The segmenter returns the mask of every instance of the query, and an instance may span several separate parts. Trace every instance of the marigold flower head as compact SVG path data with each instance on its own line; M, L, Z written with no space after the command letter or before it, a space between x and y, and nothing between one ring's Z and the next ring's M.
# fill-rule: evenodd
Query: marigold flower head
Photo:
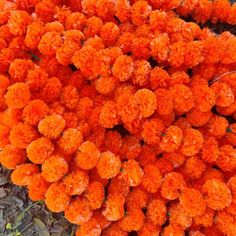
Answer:
M100 77L100 78L96 80L95 84L97 92L103 95L108 95L112 93L115 88L116 84L116 79L114 77L110 76L111 77Z
M215 212L214 210L208 207L207 207L205 212L202 215L194 217L194 220L195 224L200 225L204 227L210 227L212 226L214 222L213 223Z
M142 185L146 191L150 193L154 193L157 192L160 187L161 187L162 177L159 169L154 165L149 164L149 165L144 166L143 171L144 169L144 174L142 182Z
M120 33L120 29L119 28L115 23L111 22L106 22L102 27L100 32L100 36L103 40L106 46L110 46L115 44L116 40L117 40Z
M24 150L25 149L20 149L11 145L6 145L0 153L0 161L2 165L6 168L10 169L14 169L19 165L25 162L26 158L26 154Z
M182 165L184 164L186 158L185 155L184 155L180 152L179 151L175 151L175 152L168 153L164 153L163 155L163 159L164 158L170 161L171 162L172 162L174 168L176 169Z
M109 179L114 177L119 173L121 166L121 162L119 156L117 156L109 151L101 153L101 154L100 158L96 166L97 170L99 175L103 178Z
M56 139L60 136L63 131L65 127L65 120L59 115L51 115L44 118L44 119L39 122L38 128L39 132L47 138L50 139Z
M235 175L229 179L227 183L227 184L229 187L231 191L232 197L232 203L235 204L236 202L236 177Z
M91 235L96 236L100 236L102 231L102 229L100 225L98 224L97 220L92 217L88 220L88 221L84 223L78 228L76 232L76 236Z
M183 236L185 235L184 231L181 227L176 224L171 224L165 227L163 232L163 236L175 235L176 236Z
M22 83L16 83L8 87L8 90L6 94L6 102L9 108L18 109L24 108L29 102L30 100L31 94L29 88L26 84Z
M59 182L55 182L54 184L53 182L47 190L45 196L45 203L48 209L52 211L57 213L65 211L65 210L69 204L70 200L70 196L65 190L65 186L63 183Z
M226 134L227 128L229 124L226 118L221 116L215 115L213 115L206 126L209 134L210 135L217 138L223 137Z
M77 168L79 167L76 167L74 171L73 169L69 174L64 177L63 181L62 181L65 186L65 191L70 195L79 195L83 193L87 188L89 183L89 177L87 173L84 171Z
M124 210L125 198L120 194L109 194L105 203L105 209L103 212L103 214L107 220L112 221L116 221L120 219L124 216Z
M39 173L39 169L37 165L28 163L24 163L17 166L15 170L12 172L11 177L12 182L17 185L21 186L25 186L29 184L31 179L34 175Z
M187 120L192 126L196 127L200 127L206 125L210 119L212 115L212 112L210 111L205 112L201 112L201 111L195 108L192 109L192 110L188 112L186 116Z
M233 146L229 145L224 145L219 147L219 157L216 161L217 165L224 171L226 172L229 171L235 171L236 169L236 159L235 161L236 150Z
M138 236L142 236L154 234L154 235L158 235L160 233L161 229L161 227L154 224L150 221L146 221L143 226L138 232Z
M50 185L50 183L45 180L41 175L42 174L35 174L30 180L28 186L28 190L29 198L33 201L45 200L45 196L46 192Z
M230 190L228 186L223 182L219 180L215 179L210 179L206 181L202 188L202 193L204 196L207 206L214 210L221 210L225 208L231 204L232 200L232 195Z
M126 198L126 206L128 210L138 209L145 208L147 207L148 203L148 196L147 192L138 187L135 187L128 195Z
M106 148L110 151L117 155L119 155L121 150L122 144L122 138L121 134L117 131L107 131L105 135L105 140L104 140Z

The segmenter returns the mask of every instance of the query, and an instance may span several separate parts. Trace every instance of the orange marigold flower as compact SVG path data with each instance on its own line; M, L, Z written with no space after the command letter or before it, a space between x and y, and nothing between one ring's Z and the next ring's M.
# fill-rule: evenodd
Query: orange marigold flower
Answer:
M205 170L206 172L206 165L204 161L197 156L193 156L186 160L184 167L184 172L189 178L194 179L199 179L202 175Z
M132 79L133 84L136 84L140 86L143 86L147 84L149 79L149 75L151 70L151 66L149 62L145 60L136 60L134 63L134 72L132 78Z
M94 143L90 141L85 141L87 142L84 142L79 146L78 151L75 158L76 165L82 169L87 170L94 168L97 164L99 160L101 154L99 150Z
M181 84L177 84L172 87L171 88L172 95L174 100L174 109L178 114L182 114L186 113L192 109L194 105L194 97L192 91L186 86Z
M193 12L193 17L199 24L199 22L203 24L211 18L212 14L212 7L213 3L211 1L205 0L200 0L196 5Z
M182 142L183 138L183 133L181 129L179 127L175 126L169 126L168 129L161 135L163 136L161 141L160 143L160 147L163 151L168 152L172 152L178 149Z
M110 46L114 45L118 38L120 33L120 29L119 28L115 23L111 22L108 22L104 24L101 29L100 36L103 40L106 46Z
M119 156L117 156L109 151L107 151L102 153L99 160L96 166L97 170L99 175L103 178L109 179L114 177L119 173L121 166L121 162Z
M133 189L132 190L128 195L126 198L126 206L128 210L138 209L145 208L147 207L148 203L148 193L140 188L138 187L137 187Z
M18 166L17 165L24 163L26 159L26 155L25 150L21 149L18 148L11 145L6 145L2 150L0 153L0 163L6 168L10 169L14 169Z
M29 102L30 100L31 94L29 88L26 84L22 83L15 83L8 87L8 90L6 94L6 102L9 108L18 109L24 108Z
M135 59L144 60L145 65L146 63L146 68L148 65L147 61L151 55L150 44L150 39L147 37L143 37L143 32L140 32L141 36L134 37L132 41L131 52ZM144 64L143 68L145 66ZM135 64L136 66L136 61Z
M194 217L194 222L196 225L200 225L204 227L210 227L212 226L214 222L212 221L214 221L215 211L212 209L208 207L207 207L205 212L202 215Z
M64 177L63 181L62 181L65 186L65 191L70 195L79 195L83 193L87 188L89 183L89 177L87 173L86 172L75 167L76 169L72 171L66 176Z
M170 51L168 55L169 55L168 61L172 67L177 68L182 67L185 62L185 57L186 43L182 41L178 41L180 42L176 42L170 46Z
M60 115L54 114L56 115L51 115L46 117L42 120L39 122L38 129L40 133L44 136L49 139L56 139L60 136L63 131L65 127L65 121Z
M201 150L203 143L203 135L198 130L190 128L187 128L184 133L183 141L181 147L181 151L184 155L189 156L193 156L197 154Z
M135 25L140 25L144 24L148 22L149 15L151 14L152 9L150 5L149 6L147 1L138 1L133 4L131 8L131 15L132 23Z
M44 179L49 182L55 182L59 180L65 176L63 175L66 175L68 171L68 165L65 159L62 157L58 155L54 155L52 156L51 156L47 159L45 161L42 165L42 173L41 173Z
M91 183L90 184L87 189L84 196L89 202L89 204L92 210L98 209L102 207L101 206L104 200L105 194L104 187L100 182L96 181L95 181Z
M223 182L219 180L215 179L210 179L206 181L202 188L202 194L203 194L208 207L209 207L215 210L221 210L227 207L231 204L232 200L232 195L229 187Z
M161 142L161 137L163 130L164 132L165 127L163 123L160 119L156 118L155 118L145 121L142 127L143 128L142 133L141 132L144 142L146 142L147 144L154 145L159 144L160 140Z
M65 130L60 138L57 142L58 145L60 149L63 153L67 155L71 155L71 154L75 153L79 146L82 142L83 141L83 137L81 133L81 132L76 129L72 128L70 128Z
M0 147L2 148L6 146L6 145L10 143L9 136L10 131L11 131L10 127L9 127L5 125L0 124Z
M153 30L159 30L163 32L166 28L167 17L167 13L164 11L157 10L153 10L150 14L150 18L149 16L150 21L150 25Z
M235 204L236 202L236 175L235 175L229 179L227 183L227 184L231 191L232 197L232 203Z
M117 221L123 217L124 215L124 210L125 198L120 194L109 194L105 203L105 210L103 211L103 215L105 216L107 220L112 221Z
M142 117L146 118L152 115L155 111L157 107L157 99L155 93L154 94L151 90L145 89L140 89L134 94L134 98L136 102L137 103L139 108L140 114Z
M184 208L181 204L177 204L173 206L169 209L168 215L170 215L169 222L170 220L170 224L176 224L181 227L181 228L185 230L191 226L193 221L191 216L189 214Z
M131 187L134 187L139 185L142 181L143 176L144 174L142 168L140 167L138 162L132 159L125 162L124 162L121 169L121 173L120 178L127 178Z
M202 147L201 158L207 163L212 163L212 164L216 162L219 157L219 155L220 153L218 145L219 147L219 144L215 137L210 137L206 139L205 139Z
M38 137L38 133L37 133L36 129L29 125L20 122L14 126L11 131L9 136L11 144L16 147L25 149L30 143Z
M215 82L211 87L212 91L213 90L216 95L216 105L222 107L227 107L234 103L234 94L230 86L225 83L221 82Z
M70 196L69 195L65 190L65 186L64 184L60 182L55 182L57 183L52 183L48 189L47 190L45 196L45 203L48 209L52 211L57 213L65 211L65 210L69 204L70 200Z
M87 39L93 37L97 35L99 35L100 32L102 28L103 24L102 20L99 17L93 16L91 17L87 19L86 19L85 23L85 27L84 32L85 36Z
M115 9L115 16L118 17L119 21L124 22L130 19L131 7L130 2L127 0L119 0L116 2Z
M180 203L188 214L193 217L201 215L205 212L206 208L206 203L201 192L193 188L185 188L182 192L179 199L180 201Z
M163 158L164 158L170 161L171 163L172 161L173 166L175 169L181 166L185 161L185 157L186 159L185 154L184 156L181 152L177 151L175 152L169 153L165 153L163 154Z
M102 126L102 127L107 128L112 128L116 125L117 125L119 121L117 105L115 102L111 101L107 101L103 106L99 117L99 121Z
M208 133L212 136L218 138L222 137L226 134L227 128L229 124L226 118L221 116L215 115L213 115L206 126L207 128Z
M212 115L212 112L210 111L205 112L201 112L201 111L195 108L192 109L192 110L188 112L186 116L187 120L192 126L196 127L200 127L206 125L210 119Z
M50 185L50 183L45 180L41 175L42 174L35 174L30 180L28 186L28 191L29 197L32 201L36 201L43 200L45 199L45 195Z
M236 154L236 150L233 146L229 145L224 145L220 147L219 148L219 157L216 161L217 165L224 171L226 172L229 171L229 172L234 171L236 170L236 160L235 158Z
M38 45L38 50L44 55L50 56L54 56L56 54L56 50L62 45L62 40L61 35L57 32L51 31L53 32L48 32L43 35Z
M134 64L132 58L126 55L121 55L117 57L112 68L112 72L114 76L120 80L122 82L126 81L130 79L134 71Z
M11 179L13 183L13 184L21 186L25 186L29 184L31 179L34 175L39 173L39 169L37 165L28 163L24 164L22 164L18 165L14 171L13 171L11 175Z
M179 226L176 224L171 224L167 226L164 228L163 235L161 236L167 236L171 235L180 236L184 236L185 234L184 230Z
M102 231L102 229L100 225L98 224L97 220L91 217L88 221L84 223L78 228L77 227L76 236L92 235L95 236L100 236Z
M117 155L120 154L121 149L122 145L122 138L121 134L117 131L114 131L110 130L112 131L107 131L105 135L105 146L107 149L108 150L112 152Z
M223 22L225 22L227 19L230 13L230 11L231 5L229 1L225 0L215 0L212 5L212 16L213 16L211 20L214 24L215 23L219 20Z
M125 216L123 217L119 223L121 228L126 231L128 232L135 231L139 231L142 227L144 223L145 217L145 216L141 209L133 209L129 211L128 210Z
M169 172L163 179L163 181L161 187L161 196L169 200L173 200L178 199L181 193L186 186L185 180L181 174L177 172Z
M21 36L25 34L27 26L31 23L32 19L30 15L25 11L17 10L12 10L8 21L9 31L15 36Z
M23 121L28 124L34 126L38 124L40 120L41 120L46 116L49 111L49 109L46 103L45 104L42 100L36 99L37 100L33 100L28 103L23 110L22 117Z
M162 177L159 168L158 168L154 165L149 164L145 166L144 167L144 176L142 181L142 185L149 193L153 193L157 192L161 185L162 179Z
M171 113L173 111L174 105L172 94L169 90L162 88L155 90L155 94L157 99L157 107L156 112L160 115L167 115Z
M51 156L54 151L54 146L52 142L46 138L42 137L33 141L28 145L26 150L27 152L27 156L29 159L31 161L36 164L43 164L45 160L46 160Z
M112 93L115 88L116 84L116 79L114 77L110 76L108 77L101 77L96 80L95 84L97 92L103 95L108 95Z
M102 232L103 234L103 236L128 236L128 232L124 231L120 226L119 223L114 223L112 224Z
M156 225L160 225L160 226L164 224L167 219L166 215L167 211L167 209L164 201L159 199L154 199L149 202L147 209L147 220L149 220L155 224Z

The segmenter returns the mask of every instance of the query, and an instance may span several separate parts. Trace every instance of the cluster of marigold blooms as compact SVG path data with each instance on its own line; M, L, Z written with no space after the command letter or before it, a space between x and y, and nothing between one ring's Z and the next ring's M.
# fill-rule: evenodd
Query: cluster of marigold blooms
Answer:
M220 22L236 25L236 2L232 6L228 0L149 0L145 1L125 0L24 0L10 1L0 0L0 163L5 167L12 170L11 179L14 184L27 187L30 197L33 201L44 200L49 210L53 212L63 212L69 222L78 225L76 236L126 236L135 231L140 236L185 236L207 236L236 236L236 147L236 72L236 36L228 32L217 34L197 23ZM193 20L187 22L184 17Z

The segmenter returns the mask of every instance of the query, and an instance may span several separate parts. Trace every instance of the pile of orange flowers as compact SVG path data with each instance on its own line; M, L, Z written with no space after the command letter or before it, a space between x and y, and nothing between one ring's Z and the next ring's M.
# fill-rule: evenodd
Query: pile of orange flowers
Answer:
M140 236L207 236L236 236L236 36L227 31L217 34L202 25L210 20L214 24L221 22L236 26L236 3L232 4L227 0L32 0L0 0L0 164L12 170L11 179L14 184L27 187L30 199L34 201L43 200L51 212L63 212L69 222L78 225L76 236L125 236L135 232Z

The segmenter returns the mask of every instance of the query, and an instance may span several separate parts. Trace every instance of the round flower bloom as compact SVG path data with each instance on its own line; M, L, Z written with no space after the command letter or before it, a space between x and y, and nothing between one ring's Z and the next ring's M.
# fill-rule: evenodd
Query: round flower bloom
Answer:
M152 223L151 221L146 221L143 226L138 232L138 236L142 236L154 234L152 235L159 235L161 231L161 227Z
M125 197L120 194L109 194L105 202L105 209L102 213L105 217L107 220L112 221L117 221L123 217L125 212L124 211Z
M136 60L134 63L134 71L132 76L132 80L133 84L135 84L139 86L143 86L148 84L149 76L149 75L151 71L151 66L149 62L145 60Z
M22 83L16 83L8 87L8 90L6 94L6 102L9 108L15 109L19 109L23 108L29 103L31 95L29 88L26 84Z
M41 173L44 179L49 182L55 182L59 180L65 176L63 175L66 175L68 171L68 165L65 159L62 157L58 155L52 155L54 156L50 156L42 165L42 173Z
M206 139L205 139L202 147L201 158L207 163L212 163L212 164L216 162L219 157L219 155L220 153L218 145L219 147L219 144L215 137L210 137Z
M194 97L191 91L187 86L181 84L177 84L172 87L171 88L172 95L174 100L174 109L178 114L182 114L186 113L192 109L194 105Z
M60 33L53 31L52 32L48 32L43 35L38 45L38 49L43 55L50 56L54 56L56 54L56 50L61 47L62 43L62 39L60 35Z
M30 60L16 59L12 62L11 63L9 69L9 73L11 77L12 82L24 82L27 75L28 71L34 67L34 65L32 61Z
M150 117L155 111L157 107L157 99L155 93L147 89L140 89L134 94L134 98L139 107L140 115L145 118Z
M167 218L166 219L167 209L164 201L159 199L154 199L149 202L147 209L147 219L152 221L155 225L160 225L160 226L164 224Z
M179 167L184 164L186 158L185 155L184 156L181 152L177 151L174 151L176 152L169 153L165 153L163 154L163 158L164 158L170 161L173 165L173 166L175 169Z
M235 175L229 179L227 183L227 184L231 191L232 197L232 203L234 203L235 205L236 201L236 177Z
M166 131L162 134L162 139L160 143L160 147L162 151L167 152L172 152L178 149L182 142L183 138L183 133L181 129L179 127L175 126L169 126Z
M148 22L148 18L151 13L152 9L150 5L149 6L147 1L138 1L133 4L131 8L131 15L132 23L137 26L140 25L144 24Z
M219 180L215 179L208 179L202 187L202 194L204 195L207 206L215 210L221 210L227 207L231 204L232 200L232 197L230 189L225 183Z
M79 146L82 142L83 141L83 137L81 133L81 132L76 129L72 128L68 128L70 129L67 129L63 132L61 137L58 139L57 143L59 148L63 153L67 155L71 155L71 154L75 153Z
M34 69L29 70L26 78L26 82L29 87L31 91L37 91L43 88L43 87L47 82L48 78L48 74L47 74L46 70L43 69L39 67L35 67Z
M115 23L111 22L108 22L104 24L101 29L100 36L103 40L106 46L111 46L115 44L116 40L117 40L120 33L120 29L119 28Z
M32 126L19 122L11 130L9 138L12 145L16 147L25 149L30 143L38 137L38 134L36 130Z
M154 165L149 164L145 166L144 167L144 176L142 181L142 185L146 191L150 193L154 193L157 192L161 185L162 179L162 177L159 168Z
M87 188L89 183L89 178L88 174L84 171L77 168L76 169L70 172L69 174L64 177L63 181L62 181L65 186L65 191L70 195L79 195L83 193Z
M99 34L102 28L103 24L102 20L99 17L93 16L91 17L87 19L86 19L85 23L84 34L86 38L90 38L94 37Z
M69 195L65 190L65 185L60 182L55 182L57 183L52 183L50 186L47 190L45 196L45 203L47 207L50 211L58 213L61 212L65 211L65 210L69 204L70 200L70 196Z
M214 92L216 96L216 105L222 107L227 107L234 103L234 94L230 86L225 83L221 82L215 82L211 87L211 88Z
M188 214L193 217L201 215L205 212L206 208L206 203L204 199L202 193L197 190L193 188L185 188L182 192L179 199L180 201L180 203Z
M44 136L49 139L56 139L60 136L63 131L65 127L65 120L59 115L55 114L46 117L42 120L39 122L38 129L40 133Z
M212 115L212 112L210 111L205 112L201 112L201 111L195 108L192 109L192 110L188 112L186 116L187 120L192 126L196 127L200 127L206 125L210 119Z
M193 156L186 160L184 167L184 172L189 178L194 179L199 179L202 175L205 170L206 172L206 165L204 161L197 156Z
M77 105L79 101L79 95L76 87L69 85L65 87L62 90L60 98L63 105L64 104L68 109L72 109L76 108Z
M164 131L165 127L163 123L160 119L154 118L146 121L145 122L142 127L143 128L142 133L141 132L144 142L146 142L147 144L154 145L159 144L159 143L161 139L162 132Z
M65 210L65 218L71 223L79 225L84 223L88 221L91 218L92 214L91 208L90 208L88 200L84 198L80 198L78 197L74 200L73 200Z
M219 157L216 161L216 163L220 169L221 167L221 169L226 172L229 171L229 172L234 171L236 170L236 160L235 158L236 154L236 150L233 146L229 145L224 145L219 148Z
M11 179L13 183L13 184L21 186L25 186L29 184L31 179L34 175L39 173L39 169L37 165L28 163L24 163L26 164L21 164L17 166L15 170L13 171L11 175Z
M172 235L179 236L184 236L185 234L184 230L179 226L176 224L171 224L167 226L164 229L162 236L168 236Z
M186 229L190 227L191 226L193 221L192 218L186 211L181 204L176 204L178 205L175 205L170 208L168 213L170 216L169 218L170 224L175 224L179 225L182 229Z
M28 186L28 190L29 198L33 201L45 200L45 196L46 192L50 185L41 175L42 174L35 174L30 180Z
M98 174L102 177L101 178L109 179L114 177L119 173L121 166L121 162L119 156L117 156L109 151L108 151L101 153L101 154L100 158L96 166Z
M197 154L201 150L203 143L203 135L198 130L190 128L187 128L185 131L182 144L181 147L181 151L184 155L189 156L193 156Z
M25 150L21 149L18 148L11 145L6 145L2 150L0 153L0 161L1 165L5 167L6 168L10 169L14 169L18 166L17 165L24 163L26 159L26 155Z
M156 112L160 115L167 115L171 113L173 111L174 105L172 94L169 90L162 88L155 90L155 94L157 99L157 107Z
M215 211L212 209L208 207L207 206L205 213L202 214L202 215L194 217L194 222L196 225L200 225L204 227L211 227L213 224L214 217L215 215Z
M124 22L130 19L130 13L131 9L130 2L127 0L119 0L116 2L115 11L115 16L118 17L118 18L120 22Z
M227 128L229 125L229 124L226 118L221 116L215 115L213 115L209 121L207 125L207 130L209 134L210 135L217 138L221 138L222 137L226 134Z
M126 55L119 55L121 56L117 57L113 65L112 70L113 75L117 78L122 82L126 81L130 79L134 71L134 65L133 61L131 57Z
M171 172L167 174L163 179L161 187L161 194L165 199L172 200L178 199L181 193L186 186L186 184L184 178L180 173L176 172Z
M169 50L170 50L168 55L169 55L168 61L172 67L177 68L182 67L185 61L185 57L186 43L182 41L177 41L179 42L176 42L171 45Z
M102 127L107 128L112 128L116 125L117 125L119 121L117 105L115 102L111 101L107 101L103 106L99 117L99 121L102 126Z
M118 177L123 178L127 178L131 187L133 187L138 186L141 182L144 174L142 168L140 167L138 162L132 159L125 162L123 164L121 170L121 175Z
M45 104L42 100L36 99L37 100L33 100L28 103L23 110L22 117L23 121L28 124L34 126L38 124L40 120L41 120L46 116L49 111L49 109L46 103Z
M95 84L97 92L103 95L108 95L114 90L116 85L116 81L114 77L110 76L111 77L100 77L100 78L96 80Z
M0 146L1 148L5 147L8 143L9 145L9 134L11 130L8 126L0 124Z
M138 187L136 188L135 188L130 192L126 198L126 206L128 210L138 209L145 208L147 207L148 203L148 193L140 188Z
M42 164L53 154L54 150L54 146L52 142L48 139L43 137L40 138L33 141L28 145L26 150L27 154L27 156L29 159L31 161L36 164Z
M89 202L89 204L92 210L99 209L100 209L102 204L104 200L105 194L104 187L100 182L96 181L93 181L88 187L86 191L84 196Z
M132 209L134 210L127 211L125 216L123 217L119 223L121 228L127 232L138 231L142 228L143 224L144 224L145 216L141 209Z
M21 36L25 34L27 27L31 22L32 20L30 15L25 11L17 10L12 10L8 22L9 31L15 36Z
M97 220L91 217L88 221L84 223L78 228L77 227L76 236L92 235L95 236L100 236L102 231L102 229L100 225L98 224Z
M101 154L99 150L94 143L90 141L85 141L87 142L84 142L79 146L78 151L76 155L75 160L76 165L82 169L86 170L93 169L97 164L99 160Z

